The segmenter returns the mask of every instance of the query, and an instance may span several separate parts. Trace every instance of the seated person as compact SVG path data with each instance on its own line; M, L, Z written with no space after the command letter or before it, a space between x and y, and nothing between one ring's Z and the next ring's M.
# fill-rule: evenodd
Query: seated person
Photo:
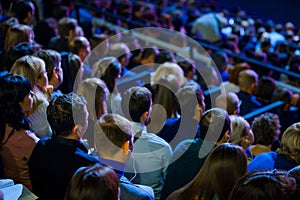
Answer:
M120 191L119 190L119 180L115 172L111 168L107 167L97 164L84 168L81 169L75 173L70 182L66 192L65 199L68 200L80 200L85 199L96 200L119 200Z
M300 164L300 123L296 123L292 125L283 133L283 135L281 141L281 145L277 152L272 152L262 153L254 158L251 163L249 163L248 167L248 171L250 172L256 170L265 170L265 169L269 170L276 169L285 170L289 170L295 167Z
M39 141L39 142L34 149L29 161L29 170L32 183L33 192L41 199L62 200L64 198L68 184L74 173L78 168L91 165L98 162L98 160L89 154L86 148L81 141L80 141L86 130L88 125L88 114L85 99L80 95L69 93L71 94L62 95L51 101L47 109L47 118L53 131L52 137L46 137Z
M132 125L130 121L123 117L119 115L115 114L108 114L104 115L100 118L95 126L94 137L95 142L95 146L98 151L98 157L101 163L114 169L119 179L120 183L121 194L120 199L123 200L131 199L142 200L148 200L153 198L147 191L131 182L124 176L124 172L129 159L132 153L133 148ZM150 191L154 192L150 187ZM149 187L146 188L149 190Z

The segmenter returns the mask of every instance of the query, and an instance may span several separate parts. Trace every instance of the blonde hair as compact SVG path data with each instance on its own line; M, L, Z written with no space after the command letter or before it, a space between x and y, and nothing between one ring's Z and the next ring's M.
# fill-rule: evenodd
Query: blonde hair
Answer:
M24 56L15 61L10 71L11 74L17 74L21 75L25 77L29 80L30 83L32 88L34 88L35 82L39 75L44 71L45 71L45 62L41 59L37 57L29 55L25 55L27 56Z
M279 154L282 154L287 155L294 159L299 165L300 163L300 122L299 122L297 123L296 123L287 128L283 134L281 141L281 146L279 150L278 151Z
M232 130L231 131L231 135L229 141L231 143L238 144L236 145L242 146L242 137L247 137L249 133L250 126L248 122L242 117L234 115L230 115L231 125Z
M157 69L151 79L152 84L154 84L158 83L161 78L168 75L173 75L176 77L177 77L180 87L182 87L185 83L186 82L184 77L184 73L180 66L178 64L170 62L166 62L162 64L157 68Z
M12 67L10 71L11 74L18 74L28 79L30 83L32 88L34 88L34 87L36 80L40 74L44 71L45 71L45 64L43 60L34 56L28 55L26 55L16 60ZM33 98L33 106L31 111L29 112L31 113L35 112L37 108L46 98L42 95L38 93L35 92L35 94Z
M5 52L8 52L14 46L22 42L30 42L34 35L34 33L31 27L26 25L19 24L15 24L9 28L5 36L4 47Z

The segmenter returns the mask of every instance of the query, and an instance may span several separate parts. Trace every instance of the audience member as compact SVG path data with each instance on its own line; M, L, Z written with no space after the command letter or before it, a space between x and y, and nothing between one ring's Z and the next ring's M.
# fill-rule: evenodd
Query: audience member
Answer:
M14 182L24 184L27 188L31 190L31 181L29 176L28 161L36 144L39 140L34 133L30 131L30 123L24 113L32 109L33 101L33 94L31 90L32 88L29 81L25 78L19 75L7 75L0 78L0 111L1 109L0 118L0 150L1 162L3 165L3 171L0 172L1 177L6 178L13 179Z
M58 52L48 49L50 50L42 50L36 53L36 56L42 59L45 63L47 75L49 81L49 85L53 86L53 92L51 95L52 98L56 98L57 96L62 95L61 91L57 88L62 84L63 80L63 71L61 67L61 56Z
M117 58L121 65L121 76L124 76L126 73L126 76L131 76L135 75L135 73L128 70L127 67L129 63L130 59L130 50L126 44L124 43L117 43L111 45L108 54L110 56L112 56Z
M258 155L265 152L270 152L273 142L277 140L280 134L280 123L278 115L271 113L264 113L254 119L254 120L251 127L254 134L254 145L249 146L246 150L246 151L248 158L253 159Z
M245 150L254 142L254 136L251 128L248 122L243 118L239 116L234 115L230 115L231 124L231 128L232 130L231 135L229 139L229 142L240 146Z
M66 17L64 17L58 21L58 32L59 36L52 37L48 45L48 48L51 49L55 50L59 52L66 51L64 52L69 52L69 47L68 40L75 36L76 36L76 30L75 32L77 25L77 20L72 18Z
M214 53L212 56L212 60L219 71L219 72L221 76L222 80L219 81L228 81L230 73L227 71L227 65L229 61L229 59L226 53L221 51L218 52Z
M153 188L155 195L155 199L160 199L160 194L166 174L166 169L170 161L173 152L170 146L166 141L154 134L147 131L146 125L148 124L152 108L152 96L150 91L144 87L132 87L125 92L122 97L122 103L123 113L126 118L133 121L133 132L135 139L134 144L133 155L128 163L126 170L131 173L126 175L130 177L133 173L132 181L135 183L149 186Z
M297 166L289 170L287 173L288 176L294 178L296 181L296 189L295 193L291 196L290 200L297 200L299 198L300 192L300 165Z
M48 87L48 79L44 61L41 59L34 56L23 56L16 61L10 71L11 74L18 74L23 76L28 79L34 92L33 100L33 108L25 113L27 115L30 122L30 126L37 136L41 138L47 136L51 136L52 132L51 127L50 127L46 117L46 109L49 104L47 100L50 100L53 89L52 87Z
M230 136L231 130L231 124L229 116L225 110L218 108L214 108L205 112L202 117L199 124L200 128L200 138L194 139L185 140L178 144L174 151L172 159L167 169L167 174L164 186L162 192L161 199L165 199L167 197L173 192L193 180L193 179L201 169L209 151L215 146L227 142Z
M272 95L276 88L275 82L273 78L265 76L263 76L259 79L258 84L254 92L254 95L259 102L264 106L270 104L271 102Z
M81 95L86 99L87 103L87 109L89 114L88 121L88 127L84 137L87 141L90 147L93 148L94 146L94 127L96 122L103 114L107 114L107 108L106 99L109 91L108 90L106 85L103 81L98 78L90 78L85 80L84 80L79 86L77 93Z
M177 91L176 95L178 107L178 112L181 116L179 118L175 117L176 118L167 118L162 129L157 135L162 138L171 145L172 148L175 149L179 142L186 139L197 138L200 136L199 122L205 110L205 106L204 97L202 90L198 87L194 85L187 85Z
M76 55L78 55L81 61L82 64L83 62L83 73L82 80L91 77L92 71L92 69L84 62L87 57L90 53L91 52L89 40L83 36L76 36L74 37L69 39L69 48L70 52Z
M145 190L139 186L135 185L124 176L124 172L127 164L131 156L134 147L133 143L132 126L131 122L125 118L119 115L115 114L108 114L102 116L95 127L94 135L95 139L95 146L98 151L99 155L99 160L105 165L113 168L117 175L119 179L120 183L120 199L123 200L131 199L142 200L149 200L153 197Z
M280 200L284 200L288 199L293 193L295 189L295 180L287 176L286 172L273 170L274 171L256 171L247 174L238 180L232 191L229 199L232 200L241 200L239 199L248 200L259 199Z
M280 101L281 101L285 104L281 107L276 109L276 115L277 113L280 119L281 131L282 133L291 125L297 122L298 122L299 116L299 114L296 108L297 107L293 107L292 102L293 97L293 93L290 89L284 88L277 88L273 93L271 101L273 102ZM280 137L281 139L281 134Z
M66 191L65 200L82 200L86 199L93 200L119 200L120 193L119 190L119 180L116 174L113 170L108 167L102 166L98 164L78 170L73 176Z
M237 94L241 102L240 109L240 115L242 116L253 111L263 106L260 102L259 103L253 94L254 91L257 86L258 77L255 71L248 69L240 72L239 77L239 86L240 90Z
M121 108L121 104L122 98L116 87L117 82L121 76L121 65L119 61L114 57L105 57L96 62L93 67L93 72L92 77L96 77L99 78L104 81L109 91L109 94L107 98L107 112L110 113L122 113Z
M52 137L46 137L40 140L34 149L29 161L29 170L32 183L33 192L41 199L64 199L64 198L68 184L76 170L80 167L88 166L99 161L88 153L88 151L81 141L80 141L86 131L88 124L88 114L86 106L86 102L83 97L76 94L71 93L59 96L51 101L47 109L47 118L53 131Z
M27 25L31 25L35 15L35 6L32 1L24 0L19 0L21 1L17 1L14 5L13 8L14 14L15 12L16 17L20 23L21 24Z
M215 101L215 105L217 108L221 108L227 111L229 115L238 115L239 113L239 111L240 101L238 97L235 93L231 92L226 92L228 93L223 93L218 96Z
M248 165L248 171L250 172L254 170L267 169L269 170L272 169L289 170L298 165L299 165L300 161L300 156L299 152L300 146L300 123L296 123L292 125L283 133L283 134L280 147L277 152L273 152L263 153L255 157L252 162Z
M239 84L238 79L239 81L239 73L244 70L249 69L251 68L249 64L247 63L237 63L239 64L234 65L233 69L232 69L228 78L228 81L226 81L221 84L221 88L224 88L226 92L231 92L238 93L240 91Z
M189 183L180 189L171 194L167 199L173 200L190 199L214 199L227 200L230 194L230 192L239 178L244 175L247 171L247 161L246 156L242 148L236 145L225 143L215 148L208 156L204 163L202 168L193 180ZM230 173L230 176L225 175Z
M223 37L221 31L220 31L222 27L226 26L228 23L226 18L225 18L223 13L216 13L213 12L205 14L202 15L194 21L193 25L191 30L192 34L196 35L197 38L210 43L217 43L222 41Z

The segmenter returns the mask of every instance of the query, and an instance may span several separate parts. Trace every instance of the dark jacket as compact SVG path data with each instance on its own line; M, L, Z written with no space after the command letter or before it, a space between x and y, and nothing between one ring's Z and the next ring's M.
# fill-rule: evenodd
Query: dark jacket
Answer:
M29 161L29 170L30 176L32 183L33 192L42 200L47 199L63 200L65 193L67 187L74 173L78 168L86 166L99 162L96 158L88 154L86 148L80 141L53 136L52 138L47 137L40 140L37 144L33 151Z

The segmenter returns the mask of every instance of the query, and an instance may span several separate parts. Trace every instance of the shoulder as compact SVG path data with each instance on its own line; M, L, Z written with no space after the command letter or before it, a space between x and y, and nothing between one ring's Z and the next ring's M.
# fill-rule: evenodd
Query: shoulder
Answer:
M120 183L121 195L121 199L125 199L138 200L151 200L152 198L150 194L141 188L135 185L129 181L126 177L122 176L121 178L120 176Z

